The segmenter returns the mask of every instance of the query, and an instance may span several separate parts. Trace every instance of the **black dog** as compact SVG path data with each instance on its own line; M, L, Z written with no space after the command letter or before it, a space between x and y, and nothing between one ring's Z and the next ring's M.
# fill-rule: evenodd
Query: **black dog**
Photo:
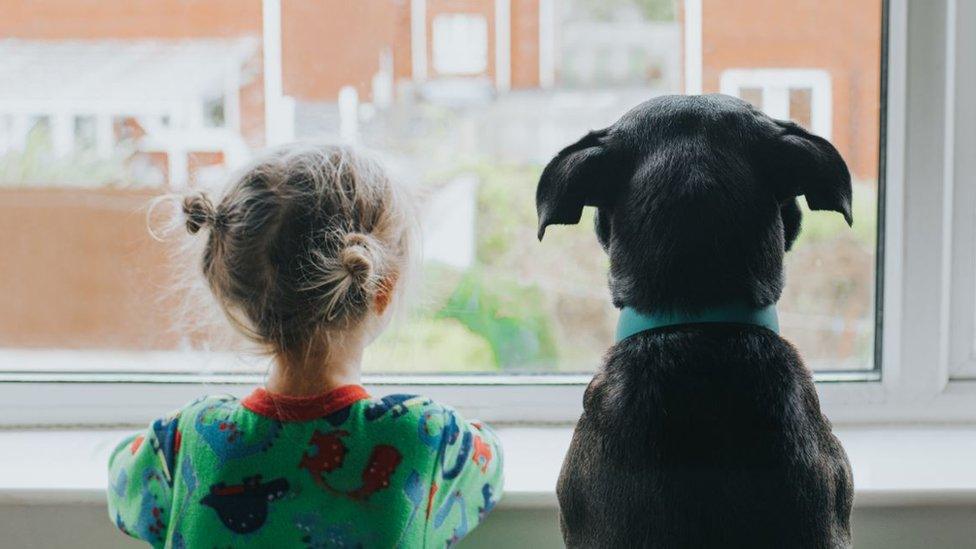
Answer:
M812 379L794 347L766 327L728 322L683 324L640 332L614 345L584 394L584 407L557 485L563 535L568 547L739 548L849 548L852 478L846 455L821 412ZM550 224L576 224L585 205L597 207L596 235L610 258L609 283L614 304L644 313L704 311L730 302L759 308L776 303L783 286L783 257L800 231L801 214L796 197L804 194L811 209L840 211L851 224L851 180L843 159L830 143L792 123L774 120L739 99L721 95L659 97L637 106L606 130L594 131L563 150L545 168L537 189L540 240Z

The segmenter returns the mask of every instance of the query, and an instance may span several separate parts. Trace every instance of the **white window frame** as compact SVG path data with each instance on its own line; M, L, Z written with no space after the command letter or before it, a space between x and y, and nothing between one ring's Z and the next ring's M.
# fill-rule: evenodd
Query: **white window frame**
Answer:
M821 69L789 69L779 68L747 69L735 68L724 70L720 77L720 91L724 94L740 97L742 88L759 88L763 95L763 104L758 106L764 112L775 118L790 119L790 90L806 88L811 90L811 132L828 139L832 138L832 81L828 71Z
M976 51L976 36L961 21L972 24L976 19L976 4L956 1L948 7L955 16L956 26L947 29L948 56L952 59L954 70L947 76L947 113L945 134L950 146L944 148L947 190L947 207L945 224L951 227L952 239L947 247L952 255L946 261L950 301L948 315L950 326L946 333L948 349L949 374L952 379L976 380L976 157L972 153L976 140L976 127L971 122L976 119L976 105L967 99L976 85L976 56L958 53Z
M909 10L908 0L890 0L888 10L886 130L883 205L883 296L881 300L882 367L879 379L853 380L857 376L820 374L818 388L824 412L837 425L873 423L959 423L976 421L976 380L972 374L974 331L976 324L976 232L971 213L976 210L972 151L976 146L976 137L968 124L952 124L953 119L973 120L974 106L969 101L956 101L957 91L972 85L976 74L971 58L954 54L973 39L956 30L976 20L976 4L947 0L935 0ZM142 374L99 376L59 374L56 381L41 373L30 376L0 374L0 425L139 425L204 393L227 392L243 395L261 376L157 376ZM465 376L449 377L403 376L365 376L366 388L377 394L396 392L422 393L457 406L466 415L498 423L573 424L578 417L588 375L520 376Z
M432 64L436 73L440 76L479 76L487 73L489 61L488 20L483 14L453 12L435 15L431 25L432 46L431 50Z

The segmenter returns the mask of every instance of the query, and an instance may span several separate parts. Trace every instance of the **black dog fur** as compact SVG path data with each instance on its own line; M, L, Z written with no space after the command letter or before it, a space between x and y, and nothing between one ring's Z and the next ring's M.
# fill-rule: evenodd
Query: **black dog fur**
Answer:
M760 326L716 323L673 326L640 333L614 345L584 394L584 407L557 485L563 535L568 547L730 548L834 548L851 546L852 477L846 455L821 411L811 376L793 346L773 332ZM544 170L537 188L540 240L550 224L577 224L584 206L597 206L596 235L610 258L609 284L614 305L643 311L694 311L734 301L762 307L776 302L783 288L783 257L800 232L801 213L796 197L803 194L812 210L836 210L851 224L851 179L846 165L832 144L789 122L773 120L739 99L723 95L658 97L636 107L607 129L591 132L559 153Z

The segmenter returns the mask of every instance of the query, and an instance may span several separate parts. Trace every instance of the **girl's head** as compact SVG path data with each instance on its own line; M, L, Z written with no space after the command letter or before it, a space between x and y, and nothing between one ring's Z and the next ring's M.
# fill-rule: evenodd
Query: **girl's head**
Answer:
M335 336L375 333L410 262L412 213L405 193L394 185L378 162L347 147L291 145L260 158L225 190L219 200L212 201L202 192L185 198L182 207L188 233L207 232L201 267L209 287L228 318L244 334L279 355L297 357L326 353Z

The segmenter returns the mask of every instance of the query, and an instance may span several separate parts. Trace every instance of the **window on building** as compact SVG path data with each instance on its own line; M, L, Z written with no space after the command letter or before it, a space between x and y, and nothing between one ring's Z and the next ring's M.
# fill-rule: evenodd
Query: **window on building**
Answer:
M225 117L225 105L224 96L207 99L204 103L205 126L217 128L224 126L226 122Z
M74 126L73 130L74 144L75 149L79 152L89 152L95 150L97 145L96 124L96 119L92 116L76 116L74 119Z
M479 15L463 14L441 14L433 19L432 44L433 65L436 72L441 75L480 75L486 72L488 63L488 26L485 17Z
M881 104L882 1L814 3L801 9L790 2L701 0L701 18L685 19L684 1L511 0L507 13L489 1L476 13L438 13L441 3L359 0L364 9L336 16L333 3L281 3L277 28L259 0L208 3L206 19L187 18L205 0L162 0L133 7L125 0L94 3L83 28L51 7L22 11L0 28L13 37L0 43L0 233L18 235L0 242L0 373L61 375L142 372L148 375L263 373L266 363L240 360L229 346L185 331L179 322L180 296L171 292L170 243L155 241L146 229L145 204L159 194L205 186L243 165L264 147L295 139L351 141L378 150L423 193L425 257L413 298L392 328L367 352L369 374L583 374L594 371L611 341L616 316L606 288L607 260L593 235L591 210L579 225L552 230L543 244L536 241L534 185L551 155L592 129L605 127L636 104L660 94L721 92L737 95L778 118L790 118L833 141L849 164L855 181L853 230L829 213L807 213L800 241L788 256L786 289L779 306L783 331L820 374L875 372L879 164ZM96 155L51 155L51 122L57 115L74 121L75 143ZM491 93L452 102L452 87L430 91L444 75L490 78Z
M758 109L762 109L764 96L762 87L740 87L737 95L742 99L748 102Z
M751 69L732 68L723 70L720 82L720 88L723 93L740 97L753 104L774 118L794 120L810 130L826 138L831 139L833 117L832 80L829 72L822 69L771 69L761 68Z
M794 88L789 88L789 101L788 118L796 122L806 128L811 128L813 121L813 106L812 102L813 92L812 88Z

